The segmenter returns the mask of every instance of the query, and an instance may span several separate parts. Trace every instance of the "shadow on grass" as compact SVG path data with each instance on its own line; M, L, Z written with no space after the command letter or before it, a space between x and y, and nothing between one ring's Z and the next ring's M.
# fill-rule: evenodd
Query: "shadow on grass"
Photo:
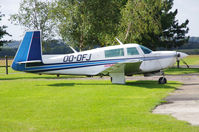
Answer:
M47 77L43 76L42 78L42 76L36 77L32 77L28 76L30 77L10 77L0 78L0 80L21 80L28 79L26 80L31 79L53 79L58 80L65 79L69 79L72 78L70 79L74 78L78 79L85 78L84 76L69 76L57 77L51 76Z
M138 81L128 82L125 84L124 85L120 84L113 84L109 82L105 83L104 82L100 83L101 82L97 83L86 83L88 82L82 83L77 82L75 83L60 83L50 84L47 86L62 87L73 86L77 85L84 86L82 85L86 86L85 85L91 86L89 85L96 86L108 86L106 85L115 86L120 86L118 85L131 87L133 88L135 86L141 88L154 89L159 88L157 89L161 88L172 89L177 89L176 87L168 86L172 84L173 84L177 85L181 83L173 83L173 82L166 84L158 84L157 81L141 80L143 81Z
M166 84L160 84L156 81L152 80L153 81L147 80L140 80L142 81L137 80L139 81L127 82L126 85L129 86L134 86L142 88L154 89L155 88L160 88L173 89L177 89L178 88L174 87L168 85L175 84L173 85L178 85L181 83L173 82L169 82Z

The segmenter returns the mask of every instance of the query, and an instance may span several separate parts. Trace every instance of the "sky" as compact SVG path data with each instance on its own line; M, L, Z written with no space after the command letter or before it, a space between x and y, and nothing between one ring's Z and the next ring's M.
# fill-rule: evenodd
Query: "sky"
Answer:
M180 23L184 22L187 18L189 21L188 27L190 28L188 35L192 36L190 37L196 36L194 37L199 37L199 7L199 0L174 0L174 4L173 9L178 9L177 19L178 19ZM1 6L0 10L4 15L5 13L5 17L2 18L2 21L0 21L0 26L5 25L9 27L6 30L8 33L12 35L11 37L7 36L6 36L2 39L9 40L21 40L25 31L23 27L19 26L13 24L9 21L8 20L11 14L14 14L18 12L19 5L21 1L22 0L0 0L0 6Z

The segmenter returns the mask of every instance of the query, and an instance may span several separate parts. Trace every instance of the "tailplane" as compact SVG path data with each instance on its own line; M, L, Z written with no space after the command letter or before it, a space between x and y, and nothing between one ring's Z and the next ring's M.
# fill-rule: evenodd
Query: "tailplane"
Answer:
M26 69L26 64L37 63L41 63L42 61L41 38L40 31L27 31L19 47L14 59L12 66L13 69L17 71L25 71Z

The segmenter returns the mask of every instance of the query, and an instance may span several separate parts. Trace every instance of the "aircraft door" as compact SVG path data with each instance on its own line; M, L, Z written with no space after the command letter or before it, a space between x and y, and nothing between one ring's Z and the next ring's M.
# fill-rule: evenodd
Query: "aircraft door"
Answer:
M138 62L126 64L124 70L125 68L125 75L132 75L136 73L139 73L140 71L140 66L142 62L140 61ZM136 47L127 47L126 50L126 54L128 58L137 59L141 60L139 59L142 58L142 53L140 53L139 49Z

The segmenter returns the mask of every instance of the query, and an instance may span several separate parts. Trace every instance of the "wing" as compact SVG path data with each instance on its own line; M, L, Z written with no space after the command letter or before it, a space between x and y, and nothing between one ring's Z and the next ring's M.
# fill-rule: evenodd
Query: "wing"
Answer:
M119 62L115 64L107 65L107 69L106 69L100 73L102 73L102 74L106 75L110 73L124 73L126 75L132 75L134 73L138 73L140 70L140 66L142 62L142 60L138 59L130 59L128 60L124 60L126 61Z

